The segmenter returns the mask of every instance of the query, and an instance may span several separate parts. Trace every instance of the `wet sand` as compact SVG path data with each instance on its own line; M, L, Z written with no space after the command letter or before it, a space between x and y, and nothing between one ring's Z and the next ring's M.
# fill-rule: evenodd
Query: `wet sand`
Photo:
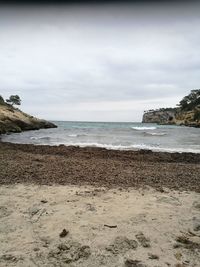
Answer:
M43 185L51 185L55 184L68 185L66 184L81 185L104 186L111 188L114 187L123 187L121 188L133 187L137 188L142 187L149 186L162 191L164 187L177 190L190 190L200 192L200 154L186 153L175 153L153 152L144 150L136 151L122 151L108 150L100 148L86 148L59 146L39 146L18 144L0 143L0 184L31 183Z

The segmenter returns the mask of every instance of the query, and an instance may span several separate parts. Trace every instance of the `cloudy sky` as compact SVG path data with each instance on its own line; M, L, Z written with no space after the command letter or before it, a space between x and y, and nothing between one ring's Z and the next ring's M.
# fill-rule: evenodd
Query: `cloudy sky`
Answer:
M33 5L25 6L9 5L0 5L0 94L6 98L12 94L19 94L23 102L21 107L24 111L43 118L54 120L121 121L140 121L144 110L154 108L175 106L184 95L188 94L190 90L200 87L200 18L199 11L200 5L191 1L187 3L163 4L154 3L132 4L127 3L93 4Z

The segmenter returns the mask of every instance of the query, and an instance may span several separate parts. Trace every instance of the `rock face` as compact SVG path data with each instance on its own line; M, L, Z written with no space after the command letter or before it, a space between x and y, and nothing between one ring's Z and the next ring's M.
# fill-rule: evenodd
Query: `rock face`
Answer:
M13 132L18 132L30 130L36 130L44 128L55 128L58 127L54 124L50 122L43 120L38 119L23 112L18 109L6 104L0 104L0 134L3 134Z
M194 110L186 111L182 111L178 108L164 109L145 111L142 120L143 123L151 123L179 125L183 125L188 126L200 128L200 121L199 117L198 119L195 118L195 114L200 113L200 107L198 106L193 109Z
M144 113L142 121L144 123L150 123L167 124L174 124L175 117L176 111L175 109L168 110L162 109L158 110L152 110L145 112Z

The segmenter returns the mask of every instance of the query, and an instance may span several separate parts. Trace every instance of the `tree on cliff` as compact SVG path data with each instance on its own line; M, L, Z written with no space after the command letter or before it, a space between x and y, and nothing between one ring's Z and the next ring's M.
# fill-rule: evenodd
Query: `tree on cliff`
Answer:
M184 110L188 111L191 110L197 106L198 105L200 105L200 89L194 89L196 90L191 90L191 93L190 94L186 96L180 101L179 106L182 109L180 110Z
M12 95L9 97L10 98L6 100L7 103L13 105L21 105L21 100L19 96L17 95Z

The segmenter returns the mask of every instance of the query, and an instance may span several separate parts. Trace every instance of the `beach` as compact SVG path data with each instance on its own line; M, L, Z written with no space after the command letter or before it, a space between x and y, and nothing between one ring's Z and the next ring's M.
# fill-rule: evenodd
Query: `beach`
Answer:
M155 152L147 150L129 151L108 150L101 148L54 146L39 146L20 144L0 143L0 204L0 240L1 244L0 255L0 266L74 266L102 266L149 267L163 266L188 267L199 266L200 258L200 181L199 177L200 169L200 154Z

